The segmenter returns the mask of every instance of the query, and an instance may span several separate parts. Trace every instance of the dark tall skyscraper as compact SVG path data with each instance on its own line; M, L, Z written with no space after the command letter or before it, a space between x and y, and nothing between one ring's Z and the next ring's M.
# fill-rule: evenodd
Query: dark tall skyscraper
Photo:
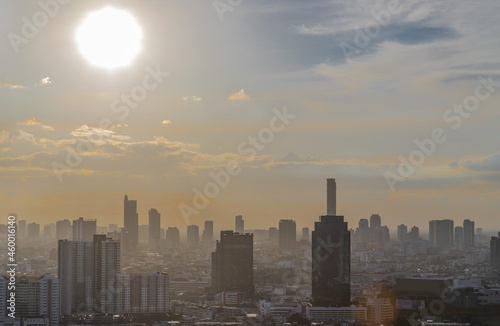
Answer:
M490 257L492 269L497 270L495 271L500 271L500 232L499 232L497 237L491 237L490 244Z
M330 215L320 216L320 221L315 223L315 227L312 233L312 299L315 306L329 307L342 306L350 306L350 234L347 223L342 216Z
M199 246L199 226L195 225L191 225L187 227L187 246L191 248Z
M475 222L468 219L463 220L464 241L464 248L469 248L474 247L475 243Z
M327 215L330 215L335 216L336 214L336 181L334 178L331 178L327 179Z
M242 215L239 215L235 216L235 232L242 234L244 233L244 221L242 217Z
M296 231L296 222L293 220L280 220L279 225L279 245L280 249L290 250L297 248Z
M453 220L445 219L447 220L435 220L429 221L429 236L430 246L436 248L449 249L454 246L454 224Z
M124 225L122 237L122 245L124 250L136 250L138 246L138 225L137 200L128 200L128 196L125 194L124 201Z
M397 227L397 238L398 242L404 243L402 242L406 241L408 233L408 229L406 225L402 224Z
M161 225L161 215L156 209L152 208L149 211L149 233L148 246L150 250L158 250L159 248L160 239Z
M211 246L213 241L213 221L207 220L205 222L202 239L204 244L204 245Z
M241 234L230 231L221 231L221 240L216 242L216 251L212 253L212 286L214 291L219 292L236 292L243 293L247 296L253 295L253 234Z
M94 236L97 232L97 220L85 220L81 217L77 220L73 220L73 241L92 241Z
M302 227L302 235L301 240L304 240L309 241L310 239L310 229L308 227L304 227L303 229Z

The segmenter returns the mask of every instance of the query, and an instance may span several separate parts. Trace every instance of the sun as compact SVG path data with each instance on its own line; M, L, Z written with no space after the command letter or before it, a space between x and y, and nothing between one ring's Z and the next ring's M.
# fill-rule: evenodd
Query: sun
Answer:
M96 66L108 69L112 69L128 65L141 50L142 34L142 30L132 15L123 10L107 7L89 14L78 29L76 35L76 40L80 51L85 58L92 64Z

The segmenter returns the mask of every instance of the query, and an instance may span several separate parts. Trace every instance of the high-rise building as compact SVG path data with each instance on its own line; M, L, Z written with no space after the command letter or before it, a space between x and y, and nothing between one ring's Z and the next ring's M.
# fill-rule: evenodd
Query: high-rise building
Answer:
M199 226L195 225L191 225L187 227L187 244L189 248L191 248L199 246Z
M8 276L0 276L0 299L2 303L0 306L0 316L4 321L9 320L9 323L5 322L5 325L35 325L37 324L51 326L59 326L60 304L60 295L59 290L60 282L56 276L45 274L41 276L15 276L15 291L14 302L15 312L15 320L7 315L12 312L6 309L8 302L11 298L12 289L9 289L9 284L12 279Z
M27 226L27 236L29 240L38 240L40 236L40 224L36 223L32 222L34 223L29 223Z
M168 313L170 305L169 294L169 274L156 272L151 274L119 274L117 284L118 290L116 294L116 309L115 313L121 314L138 313L146 314L149 313Z
M72 227L71 222L67 219L64 220L56 222L56 236L57 240L66 239L72 239Z
M328 178L327 181L327 215L335 216L336 214L336 180L333 178Z
M290 250L297 248L296 229L296 222L293 220L288 220L282 219L279 223L279 249Z
M120 241L115 241L103 235L94 235L93 241L79 241L59 240L58 247L58 275L60 282L61 292L61 315L68 315L96 313L114 313L115 308L115 301L114 292L109 290L115 282L120 269Z
M362 243L366 243L370 242L370 234L369 223L367 219L360 219L358 225L358 242Z
M454 244L455 251L456 250L462 251L464 248L464 228L460 226L456 226L458 227L455 227Z
M25 238L27 234L27 224L26 220L19 220L18 222L17 229L18 237L21 238Z
M408 239L418 239L419 237L419 228L417 226L413 226L411 229L411 230L408 234Z
M404 243L402 242L406 241L408 233L408 229L406 225L402 224L397 227L397 238L398 242Z
M312 300L314 306L325 307L337 307L341 306L345 307L350 306L350 234L347 223L342 216L332 215L320 216L320 221L315 223L315 227L312 233Z
M161 223L161 215L156 209L152 208L149 211L149 237L148 246L150 250L158 250L159 248L160 239Z
M236 216L235 217L235 232L242 234L244 233L244 221L242 215L238 215Z
M213 242L213 221L208 220L206 221L205 221L203 233L202 238L204 245L209 246L211 246Z
M454 229L454 224L453 220L445 219L447 220L435 220L429 221L429 235L430 247L446 249L451 249L454 245L454 239L453 235Z
M137 200L129 200L127 195L125 195L124 200L124 225L122 237L122 242L123 250L136 250L138 247L139 234L137 206Z
M381 227L381 218L379 214L372 214L370 218L370 232L373 238L376 229Z
M269 229L269 241L271 245L275 246L279 246L279 232L277 228L276 227L272 227L270 228Z
M169 227L166 231L166 240L167 248L171 248L170 249L179 247L180 239L180 232L178 228L176 227Z
M497 271L500 271L500 232L499 232L497 237L491 237L490 244L490 256L492 270L493 269Z
M94 236L97 232L97 220L85 220L81 217L77 220L73 220L73 241L92 241Z
M253 280L253 234L241 234L230 231L221 231L220 241L216 241L216 251L212 253L212 286L214 291L219 292L236 292L245 294L246 297L252 296L254 291Z
M50 239L54 237L55 237L56 229L56 227L54 223L52 223L50 224L44 225L44 229L43 236L45 239Z
M302 238L300 239L308 241L310 240L310 231L308 227L304 227L303 229L302 227Z
M464 242L464 248L470 248L474 247L475 243L475 222L468 219L465 219L463 222Z

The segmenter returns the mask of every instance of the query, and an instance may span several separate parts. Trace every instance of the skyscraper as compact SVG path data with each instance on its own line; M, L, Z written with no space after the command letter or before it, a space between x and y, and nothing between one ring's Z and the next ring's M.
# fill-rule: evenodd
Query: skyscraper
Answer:
M149 233L148 246L149 250L158 250L159 248L160 239L161 223L161 215L156 209L152 208L149 211Z
M406 241L408 233L408 229L406 225L402 224L397 227L397 238L398 242L402 242Z
M408 234L408 239L418 239L419 237L419 228L417 226L413 226L411 229L411 230Z
M315 223L315 227L312 233L312 298L314 306L332 307L339 306L350 306L350 234L347 223L342 216L332 215L320 216L320 221Z
M368 243L370 240L370 234L369 223L367 219L360 219L358 225L358 242L363 243Z
M20 220L19 219L17 227L19 229L17 230L19 238L25 238L27 234L27 224L26 220Z
M242 215L239 215L235 216L235 232L242 234L244 233L244 221L242 217Z
M213 241L213 221L207 220L205 222L202 239L205 246L211 246Z
M457 250L462 251L464 248L464 228L460 226L456 226L458 227L455 227L455 233L454 246L455 250Z
M500 232L499 232L497 237L491 237L490 244L490 256L491 266L493 270L500 271Z
M335 216L336 214L336 180L333 178L328 178L327 181L327 215Z
M474 247L475 243L475 222L468 219L465 219L463 222L464 242L464 248L470 248Z
M293 220L288 220L282 219L279 223L279 248L286 250L297 249L296 230L296 222Z
M58 275L60 282L61 292L61 315L67 315L97 313L114 313L115 308L115 302L114 291L109 290L115 281L120 269L120 242L108 238L104 235L94 235L93 241L79 241L59 240L58 247Z
M40 224L36 223L32 222L34 223L29 223L27 226L27 236L29 240L38 240L40 236Z
M73 241L92 241L95 233L96 235L97 225L97 220L85 220L81 217L77 220L73 220Z
M215 292L236 292L245 294L248 297L253 295L254 288L253 285L253 234L241 234L230 231L221 231L221 240L216 242L216 251L212 253L212 287Z
M67 219L64 220L56 222L56 236L57 240L64 239L71 239L72 237L72 227L71 222Z
M303 229L302 227L302 238L300 239L308 241L310 240L310 231L308 227L304 227Z
M271 245L275 246L279 246L279 232L277 228L276 227L272 227L270 228L269 229L269 241Z
M135 273L129 274L119 274L117 284L118 288L116 302L116 313L124 314L135 313L169 313L169 276L165 273L156 272L151 274L139 274Z
M168 229L166 231L166 241L167 247L171 249L174 248L178 248L180 240L180 232L178 228L176 227L168 227Z
M122 245L124 250L136 250L138 246L138 225L137 200L128 200L128 196L125 194L124 201L124 225L122 237Z
M445 219L447 220L435 220L429 221L429 236L430 246L436 248L447 249L451 249L454 245L454 239L453 235L454 229L454 224L453 220Z
M195 225L191 225L187 227L187 246L191 248L199 246L199 226Z

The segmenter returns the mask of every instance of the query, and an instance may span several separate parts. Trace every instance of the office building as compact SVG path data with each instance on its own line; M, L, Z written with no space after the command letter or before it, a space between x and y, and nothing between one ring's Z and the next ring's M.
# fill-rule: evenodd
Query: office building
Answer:
M156 209L152 208L149 211L149 233L148 246L149 250L159 250L160 239L161 223L161 215Z
M81 217L77 220L73 220L73 241L92 241L94 236L97 232L97 220L85 220Z
M286 250L292 250L297 248L296 231L296 222L293 220L280 220L279 225L279 248Z
M199 245L199 226L195 225L191 225L187 227L187 244L189 248L198 247Z
M317 307L345 307L350 306L350 233L348 229L348 225L343 216L326 215L320 217L320 222L315 222L315 227L312 233L312 297L313 305Z
M176 227L169 227L166 231L166 244L167 248L171 249L180 247L179 246L180 240L180 232L178 228Z
M33 325L34 320L44 325L55 326L59 326L60 304L60 297L59 288L60 284L58 278L52 275L45 274L41 276L15 276L15 320L7 315L12 312L7 309L7 300L11 300L9 285L11 281L9 276L4 275L0 276L0 300L4 303L0 305L0 319L7 320L13 325Z
M435 220L429 221L429 236L430 246L434 248L451 249L454 245L454 239L453 235L454 231L454 221L447 219L445 220Z
M242 217L242 215L239 215L235 216L235 232L242 234L244 233L244 221Z
M408 233L408 229L406 225L402 224L397 227L397 241L402 243L405 241L406 241Z
M64 220L56 222L56 236L57 240L66 239L72 239L72 227L71 223L72 222L67 219Z
M463 222L464 242L464 248L473 248L475 245L475 222L468 219L465 219Z
M202 238L204 245L208 246L212 246L213 240L213 221L208 220L206 221L205 221L203 233Z
M234 292L241 294L245 297L249 297L253 295L254 288L253 283L253 234L241 234L230 231L221 231L220 241L216 241L216 251L212 253L212 290L218 293L223 292Z
M454 246L455 250L459 250L460 251L464 250L464 228L460 226L456 226L458 227L455 227L454 241Z
M491 237L490 244L490 258L492 270L493 269L497 271L500 271L500 232L499 232L497 237Z
M137 200L129 200L127 195L125 195L124 200L124 225L122 237L122 249L127 251L134 250L138 249L139 233L137 206Z

